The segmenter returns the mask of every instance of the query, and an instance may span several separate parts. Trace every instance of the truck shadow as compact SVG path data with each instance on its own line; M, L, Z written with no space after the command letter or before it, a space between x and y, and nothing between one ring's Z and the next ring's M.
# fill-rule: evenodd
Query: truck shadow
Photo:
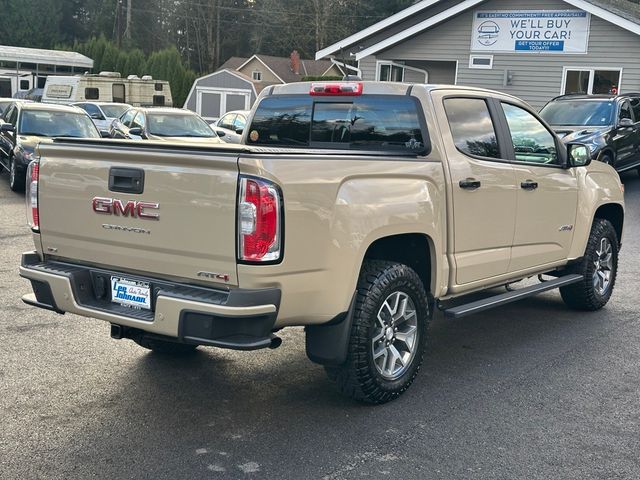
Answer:
M434 423L446 422L453 408L463 410L480 396L517 384L533 370L543 369L546 362L601 334L615 314L615 306L591 315L566 310L557 293L550 293L511 306L455 321L446 320L438 313L430 328L430 346L423 368L411 389L397 401L378 407L364 406L340 396L326 378L322 369L307 360L303 350L304 340L302 329L285 330L283 347L277 350L245 353L203 349L191 357L169 358L141 351L127 371L114 376L118 392L105 399L96 391L96 403L109 406L95 410L91 427L68 439L72 448L61 449L67 465L83 463L85 468L105 477L138 476L125 468L132 457L141 458L149 478L199 478L205 474L231 478L248 472L271 478L305 478L307 470L328 472L350 455L375 451L381 438L390 440ZM109 452L109 461L103 465L87 464L86 449ZM284 449L288 458L301 458L295 469L280 463ZM413 413L399 419L396 412L405 410ZM333 451L334 445L340 445L340 452Z

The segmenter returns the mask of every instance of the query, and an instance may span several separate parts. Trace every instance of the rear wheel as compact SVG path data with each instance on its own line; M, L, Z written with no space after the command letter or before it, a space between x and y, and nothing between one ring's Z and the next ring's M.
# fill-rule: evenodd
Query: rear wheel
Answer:
M26 177L26 173L19 168L15 161L13 157L9 157L9 185L12 191L16 192L20 192L24 191L25 187Z
M143 347L157 353L168 355L186 355L195 352L197 345L186 344L161 340L145 336L138 336L140 337L133 338L134 342Z
M429 309L426 292L418 275L407 265L383 261L367 260L363 266L358 283L356 303L346 362L338 367L325 367L328 374L343 394L363 402L379 404L395 399L411 385L421 365L426 344Z
M585 254L581 262L571 267L569 273L577 273L585 277L581 282L561 288L560 292L563 300L571 309L594 311L603 307L609 300L612 294L617 275L618 255L618 240L616 231L613 226L608 220L596 218L593 223Z

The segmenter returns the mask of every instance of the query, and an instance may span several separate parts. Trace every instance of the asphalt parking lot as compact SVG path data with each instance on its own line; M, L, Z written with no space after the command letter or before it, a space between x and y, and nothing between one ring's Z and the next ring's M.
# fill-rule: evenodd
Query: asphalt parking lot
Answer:
M25 306L19 298L31 288L18 274L20 253L33 247L26 228L23 197L9 191L6 173L0 177L0 479L87 479L269 478L280 479L430 478L545 479L636 479L640 477L640 319L638 304L640 280L640 177L635 172L623 176L626 188L627 214L618 280L612 301L602 312L587 314L568 311L556 291L501 309L451 322L437 315L430 329L430 350L416 384L399 400L380 407L363 406L340 396L325 377L322 368L307 361L301 328L283 332L283 346L276 350L245 353L202 348L195 356L173 359L153 355L130 341L110 340L106 323L71 315L61 315Z

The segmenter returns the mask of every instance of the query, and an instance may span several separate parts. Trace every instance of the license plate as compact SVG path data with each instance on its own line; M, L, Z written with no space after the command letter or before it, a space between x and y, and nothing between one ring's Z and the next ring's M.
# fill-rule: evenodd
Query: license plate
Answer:
M129 307L141 309L151 309L151 300L150 287L148 282L129 280L121 277L111 276L111 298L112 302Z

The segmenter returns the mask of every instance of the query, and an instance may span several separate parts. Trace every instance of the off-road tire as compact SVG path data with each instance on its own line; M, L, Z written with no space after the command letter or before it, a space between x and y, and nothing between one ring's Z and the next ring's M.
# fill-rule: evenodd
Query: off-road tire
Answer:
M15 163L14 157L9 157L9 185L11 190L15 192L23 192L25 189L26 176L26 172L22 171Z
M428 322L430 315L428 297L422 282L414 270L403 264L385 261L365 260L358 281L355 306L346 362L340 366L324 366L328 375L342 393L361 402L381 404L395 399L408 389L414 380L422 363L427 337ZM384 379L374 363L372 342L377 323L377 315L388 296L398 291L407 295L413 303L417 317L415 349L409 365L399 378L392 380Z
M593 311L601 309L610 300L615 284L617 273L619 240L615 228L608 220L595 218L591 230L584 257L580 262L567 269L567 273L575 273L583 275L584 279L578 283L559 288L563 300L567 306L573 309L587 311ZM600 294L594 285L593 277L596 269L597 253L603 239L608 239L612 249L610 285L604 294Z
M187 344L175 342L165 341L146 336L133 337L133 341L139 345L156 353L167 355L173 355L177 356L191 354L196 351L197 345Z

